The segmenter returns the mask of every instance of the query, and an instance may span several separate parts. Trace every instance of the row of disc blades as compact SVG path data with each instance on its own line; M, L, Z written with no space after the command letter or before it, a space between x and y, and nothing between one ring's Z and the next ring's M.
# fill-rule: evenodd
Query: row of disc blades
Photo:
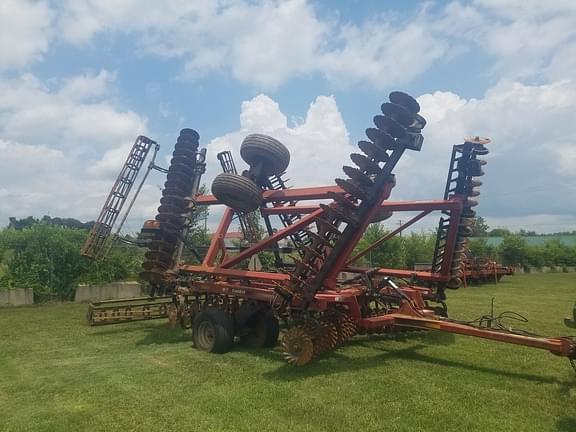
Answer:
M375 185L380 183L381 177L393 151L404 145L403 142L417 135L421 138L420 132L427 122L418 113L420 109L418 102L410 96L401 92L392 92L389 96L389 101L381 105L382 114L374 116L374 127L366 129L367 140L358 141L358 146L361 152L351 154L350 158L354 165L342 167L347 178L339 178L334 181L344 192L332 194L333 202L329 205L321 205L325 213L316 219L316 229L305 232L311 242L305 249L301 259L296 261L296 266L292 275L292 290L294 294L306 293L310 297L321 285L322 281L318 280L318 275L327 258L341 237L343 224L361 229L364 224L359 213L368 206L381 205L374 199L381 192Z
M451 289L458 289L462 284L462 279L464 272L463 263L466 259L466 248L469 242L469 239L472 234L476 213L472 208L478 205L478 201L475 198L481 194L477 188L483 184L478 178L484 175L482 168L487 162L477 157L488 154L488 150L482 142L472 142L468 141L463 144L456 147L459 155L456 161L456 170L457 174L453 181L456 185L453 189L454 193L463 197L463 208L459 222L458 230L450 267L450 279L446 286ZM445 224L445 229L438 234L446 236L448 224L446 219ZM440 260L439 266L433 270L439 271L442 263ZM443 249L438 252L443 255Z
M299 366L306 364L319 355L334 348L341 343L357 334L357 327L355 321L349 314L337 311L329 311L316 320L310 319L297 325L293 326L286 331L282 339L282 349L286 360L291 364Z
M159 223L159 227L148 247L140 276L144 279L154 283L159 283L165 280L166 273L173 265L173 258L183 231L186 226L189 200L194 181L194 173L197 157L197 153L199 142L199 134L192 129L182 129L176 142L168 170L156 219Z
M387 167L386 163L396 163L398 159L390 158L394 151L404 147L406 140L415 136L421 137L420 133L426 122L418 113L420 108L416 100L403 92L391 92L388 101L381 106L382 115L374 116L374 127L368 128L366 132L367 140L362 140L357 144L361 152L351 154L350 158L354 165L342 167L346 178L337 178L336 183L344 192L332 194L333 203L327 205L321 204L324 213L315 220L315 230L305 231L311 243L303 248L302 258L296 261L295 271L291 274L293 294L312 296L322 283L319 279L319 274L330 255L336 248L345 229L354 229L361 230L366 224L364 218L371 217L373 206L380 206L380 201L376 198L380 196L383 176L391 172L392 167ZM302 365L357 333L356 321L347 313L326 313L317 319L313 319L294 325L287 330L282 341L282 346L285 357L290 364Z

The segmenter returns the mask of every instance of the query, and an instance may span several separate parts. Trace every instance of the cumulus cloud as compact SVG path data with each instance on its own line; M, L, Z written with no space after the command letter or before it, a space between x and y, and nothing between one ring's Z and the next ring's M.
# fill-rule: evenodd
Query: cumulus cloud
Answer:
M86 156L93 157L101 154L101 150L116 146L135 134L146 130L146 120L133 111L117 109L112 98L107 97L113 90L114 74L103 70L96 74L84 74L65 79L54 88L48 86L32 74L25 74L14 79L6 78L0 79L0 92L3 96L0 101L0 130L4 138L24 143L33 143L37 145L46 145L76 154L82 153Z
M55 14L46 3L26 0L1 0L0 5L0 70L19 68L27 65L36 60L41 58L48 48L52 33L52 21Z
M407 152L396 169L397 184L391 199L438 199L442 197L452 145L461 143L465 135L484 135L492 138L480 199L479 211L494 227L506 224L514 229L522 226L543 231L552 231L576 226L576 205L565 197L576 184L576 171L573 166L576 149L576 134L570 129L571 103L576 93L576 85L566 80L549 85L529 86L518 83L502 83L491 89L480 99L466 99L452 92L436 92L418 97L424 115L429 121L424 131L425 141L421 152ZM334 97L319 96L310 106L302 124L290 125L276 102L267 96L260 95L242 104L240 129L212 140L207 146L209 165L205 180L208 185L214 176L221 171L216 158L218 151L232 150L239 171L245 167L239 155L240 144L247 134L256 132L269 134L283 142L290 150L292 157L287 176L292 186L331 185L336 177L342 176L341 166L350 163L349 154L356 150L354 143L350 143L349 134ZM431 217L416 227L429 229L435 226L437 218ZM387 223L393 224L407 215L399 214Z
M100 33L130 33L135 35L142 51L163 57L174 57L183 59L183 76L197 80L215 72L225 72L242 82L266 88L274 88L295 77L317 74L340 86L362 83L378 88L404 84L428 70L434 64L464 53L483 52L494 57L493 74L507 74L510 79L538 78L541 73L557 77L559 71L569 71L573 63L570 55L576 35L576 8L571 0L547 2L511 0L502 1L478 0L470 3L454 1L447 4L425 3L413 12L402 14L382 13L357 22L349 22L338 16L320 17L308 0L217 1L199 0L192 2L181 0L168 0L164 2L127 0L112 2L97 0L71 0L65 3L58 20L63 39L74 44L87 43Z
M391 85L405 84L421 74L446 54L450 47L447 41L437 36L427 22L423 13L421 16L402 25L393 24L380 17L368 21L359 26L355 25L344 26L337 36L340 41L339 47L319 54L314 66L331 81L344 85L360 82L365 82L377 88L385 88Z
M410 82L437 64L459 55L481 53L490 61L485 65L496 83L479 98L466 98L452 91L432 92L419 98L428 121L422 153L408 153L399 164L395 198L431 198L441 196L451 147L466 135L487 135L494 139L479 211L490 219L510 223L502 214L529 222L545 217L567 224L576 208L566 197L575 183L576 137L571 128L576 84L572 75L576 64L576 5L571 0L484 0L426 3L409 12L387 13L351 21L337 14L321 16L312 2L304 0L164 0L64 0L60 2L0 0L0 70L9 71L0 76L0 147L11 155L0 160L0 169L6 170L0 195L15 198L0 208L0 221L10 214L26 216L51 211L83 218L94 218L136 135L148 132L146 117L117 103L115 91L116 73L104 70L45 81L30 73L13 73L46 57L53 40L83 49L86 44L98 44L103 36L113 39L127 34L141 55L180 60L183 78L197 79L221 73L261 89L277 88L296 77L321 76L338 86L364 84L379 89ZM242 165L238 150L242 139L250 132L268 133L285 142L293 156L288 175L295 186L333 183L353 148L334 96L319 96L311 103L305 118L298 123L289 122L281 107L268 96L260 95L241 104L240 129L213 139L208 145L209 167L207 182L220 170L215 156L218 151L232 148L237 164ZM154 215L158 188L148 185L136 213Z
M59 19L63 39L74 44L87 43L98 34L109 32L130 33L136 35L141 50L158 56L183 58L183 77L198 79L214 72L226 72L242 82L266 88L274 88L295 77L319 74L340 86L363 82L379 88L406 82L419 75L450 51L451 44L446 37L446 28L431 24L432 17L425 8L408 17L378 15L356 24L334 18L320 18L311 3L305 0L227 1L197 1L169 0L164 2L125 0L113 2L90 0L67 1Z
M334 178L341 175L341 167L346 162L353 147L349 142L349 135L334 97L330 96L318 96L310 105L304 120L299 124L289 125L278 104L268 96L262 94L242 103L240 116L241 124L240 129L213 139L207 146L208 170L205 179L208 185L214 176L221 172L216 156L220 151L231 150L239 172L247 167L239 153L241 142L249 133L264 133L281 141L291 152L291 161L287 173L290 186L330 185L334 183Z
M52 9L44 2L4 0L0 7L0 69L24 66L45 55L53 38L79 47L92 42L100 35L131 35L140 52L165 58L176 58L182 60L182 77L201 79L215 73L225 73L244 83L266 88L275 88L295 77L319 75L340 87L363 83L379 89L404 84L427 71L435 64L465 53L483 52L494 58L492 73L505 75L512 79L540 79L545 76L555 79L573 69L573 46L576 36L576 9L572 1L477 0L472 2L424 3L413 11L401 13L381 13L353 23L336 14L320 17L312 2L305 0L194 0L168 0L161 2L150 0L65 0Z
M432 25L439 27L439 31L469 44L468 49L475 49L490 55L494 60L491 69L494 76L505 76L510 80L529 79L540 81L544 78L559 79L559 70L568 72L567 64L573 64L567 54L571 53L576 37L576 4L570 0L558 0L542 2L535 0L475 0L469 6L455 1L447 6L444 12Z
M0 182L4 199L0 205L0 220L2 224L6 223L9 216L24 217L29 215L40 216L46 214L63 215L85 219L94 219L136 136L147 132L146 119L135 113L120 109L110 97L113 93L115 75L106 70L93 74L83 74L60 80L50 86L32 74L25 74L17 78L0 78L0 92L3 96L0 101L0 150L3 155L0 159ZM152 206L151 199L144 198L142 206ZM156 193L155 188L148 186L148 195Z
M144 51L165 57L184 57L184 75L195 78L203 76L211 71L224 69L241 81L274 87L292 77L309 73L329 25L317 18L312 7L304 0L250 2L246 1L202 1L188 2L180 0L171 0L166 2L125 0L114 2L87 0L67 2L60 19L63 36L68 42L79 44L84 43L100 32L130 32L139 36L139 44ZM298 37L293 36L297 28Z
M451 92L437 92L420 96L418 100L422 107L422 113L429 121L424 133L425 142L421 153L410 157L413 165L418 167L419 173L405 176L402 170L396 191L403 197L414 198L420 194L441 194L441 184L445 181L451 145L461 142L465 135L478 135L491 137L494 141L488 146L492 153L487 158L486 174L481 191L479 213L498 223L506 221L501 215L508 215L531 224L531 218L544 213L563 223L570 219L573 227L576 222L576 204L567 197L576 184L576 171L574 167L576 151L576 133L570 125L573 117L573 101L576 94L576 83L567 80L544 85L527 85L519 83L504 82L488 90L482 99L465 99Z

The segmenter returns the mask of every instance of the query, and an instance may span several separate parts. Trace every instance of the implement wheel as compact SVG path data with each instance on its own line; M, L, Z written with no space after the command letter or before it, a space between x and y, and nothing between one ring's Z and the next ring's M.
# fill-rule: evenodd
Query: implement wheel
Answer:
M207 352L216 353L224 353L229 351L233 345L234 331L233 319L231 315L221 310L213 308L207 308L196 315L193 324L193 343L197 348Z
M282 347L284 352L284 356L289 363L297 366L301 366L311 361L314 355L314 344L312 336L303 326L294 326L285 332L282 342Z
M263 348L276 346L278 339L280 327L277 319L270 310L262 310L252 316L245 325L246 334L240 337L241 343L250 348Z
M240 175L231 173L222 173L215 178L212 184L211 190L214 196L220 201L232 209L243 212L250 212L256 210L260 205L262 201L262 190L250 179Z
M250 134L242 141L240 152L242 159L252 167L260 166L264 175L269 176L276 174L279 175L286 171L290 161L290 154L287 148L280 142L274 138L263 134Z

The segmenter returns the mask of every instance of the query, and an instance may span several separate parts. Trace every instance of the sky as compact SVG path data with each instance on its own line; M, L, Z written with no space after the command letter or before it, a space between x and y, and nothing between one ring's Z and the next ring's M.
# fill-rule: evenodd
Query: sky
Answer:
M385 1L381 0L51 0L0 0L0 226L7 225L9 217L73 217L84 221L95 220L136 136L145 135L161 144L159 163L166 167L180 128L196 128L208 153L206 185L221 171L215 155L222 150L232 149L237 165L243 167L238 148L247 133L266 133L282 141L292 153L287 175L291 186L332 185L346 163L391 90L402 90L417 98L427 121L422 151L405 155L395 170L397 181L391 200L442 198L452 145L461 143L468 134L492 138L477 212L493 227L551 232L576 229L576 109L576 2L570 0ZM150 177L129 219L125 231L136 232L144 220L154 218L164 179L159 172ZM222 209L215 208L208 223L213 228ZM392 226L408 216L396 213L387 223ZM437 218L428 218L419 229L435 226Z

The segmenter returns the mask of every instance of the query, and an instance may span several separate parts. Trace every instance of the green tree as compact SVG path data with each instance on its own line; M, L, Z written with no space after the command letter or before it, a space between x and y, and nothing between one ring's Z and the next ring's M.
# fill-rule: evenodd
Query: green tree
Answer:
M487 257L495 260L497 254L496 247L490 246L485 238L472 238L468 244L468 248L474 257Z
M495 228L497 229L492 229L492 230L488 232L488 236L495 237L504 237L512 234L508 229L502 228Z
M522 265L527 262L528 254L528 247L524 238L516 234L512 234L505 237L500 245L499 249L502 260L505 265Z
M486 237L489 230L489 226L486 223L483 217L477 216L476 218L475 216L474 224L472 228L473 230L472 236L475 237Z
M76 284L80 282L100 283L136 277L142 261L143 250L132 246L124 246L112 249L110 256L105 261L95 262L81 256L79 252L87 234L87 230L74 229L37 222L23 229L6 228L0 231L0 260L2 267L0 286L7 287L33 288L37 298L53 298L68 300L73 298Z
M417 233L412 232L408 235L401 238L404 244L405 254L405 268L414 268L414 264L419 263L431 263L435 244L435 234Z
M361 263L373 267L404 268L406 260L406 253L401 236L395 236L380 245L363 257ZM362 238L355 249L356 254L378 240L388 233L384 226L378 223L373 223L367 228Z

